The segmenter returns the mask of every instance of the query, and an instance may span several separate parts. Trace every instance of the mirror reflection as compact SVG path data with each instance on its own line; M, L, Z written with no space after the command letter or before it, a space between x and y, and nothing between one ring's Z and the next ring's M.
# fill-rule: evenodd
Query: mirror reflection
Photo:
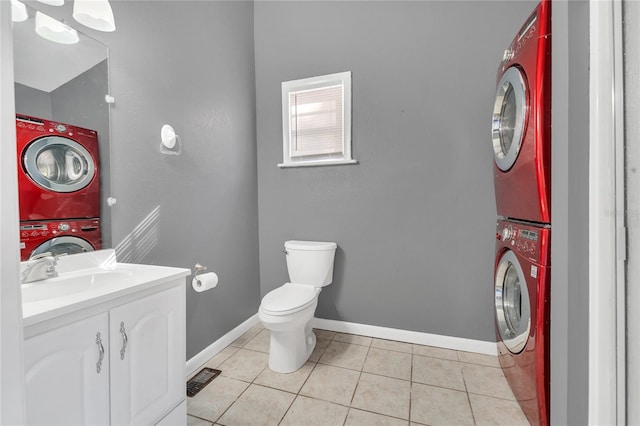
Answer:
M16 123L20 224L20 245L21 261L49 252L55 255L85 252L110 247L110 222L104 201L108 195L109 145L109 106L105 100L108 90L108 50L106 46L66 24L72 20L49 17L46 10L38 11L31 5L25 7L26 14L14 14L13 31Z

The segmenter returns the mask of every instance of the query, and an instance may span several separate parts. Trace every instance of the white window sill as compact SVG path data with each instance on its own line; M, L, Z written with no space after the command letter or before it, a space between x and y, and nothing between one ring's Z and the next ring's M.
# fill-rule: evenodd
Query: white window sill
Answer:
M287 163L283 163L276 165L280 168L287 168L306 167L329 166L337 165L341 165L358 164L358 160L340 160L336 161L319 161L309 162Z

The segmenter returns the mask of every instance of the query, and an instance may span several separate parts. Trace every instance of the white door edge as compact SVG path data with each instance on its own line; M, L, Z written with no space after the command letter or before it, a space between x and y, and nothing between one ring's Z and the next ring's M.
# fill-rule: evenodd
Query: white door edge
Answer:
M620 120L616 115L616 105L620 96L614 96L616 84L622 84L614 79L621 65L621 55L615 54L616 42L615 31L620 31L622 22L614 23L614 8L620 8L620 2L591 0L590 5L590 51L589 166L589 414L589 425L624 424L624 409L619 410L619 404L624 404L624 394L618 395L620 373L624 371L624 365L618 365L619 344L618 339L618 317L625 314L617 309L618 301L617 250L616 177L616 145L620 144L621 134L617 133L616 124Z

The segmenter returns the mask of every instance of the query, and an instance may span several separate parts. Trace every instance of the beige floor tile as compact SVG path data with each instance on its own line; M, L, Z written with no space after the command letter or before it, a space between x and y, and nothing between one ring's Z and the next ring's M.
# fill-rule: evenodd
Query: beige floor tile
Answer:
M240 349L226 360L219 368L222 372L221 375L249 382L253 381L262 371L268 364L268 354L260 352L243 349Z
M365 425L386 426L407 426L408 422L404 420L360 410L351 407L344 426L361 426Z
M459 391L415 383L413 382L411 392L411 419L416 422L433 426L446 425L473 425L474 421L466 392Z
M336 333L332 340L347 343L356 344L364 346L370 346L372 341L371 337L362 336L358 335L343 333Z
M203 420L195 417L189 416L187 416L187 426L210 426L213 424L212 422Z
M411 380L411 369L412 355L409 353L405 353L375 348L371 347L369 350L363 367L363 371L375 374L407 380Z
M492 425L517 426L525 426L530 425L528 421L517 402L480 395L469 394L472 409L477 426Z
M331 342L329 339L325 339L317 338L316 341L316 346L309 358L309 361L314 362L318 362L320 358L330 343Z
M195 396L187 399L187 408L188 414L214 422L226 411L250 384L226 377L219 376L210 383Z
M313 329L313 331L318 339L323 339L332 340L336 333L335 331L324 330L322 329Z
M457 361L458 359L457 351L453 350L435 347L413 344L413 354L416 355L426 356Z
M362 373L351 405L356 408L374 412L381 414L409 420L410 392L410 382L403 380L393 378L374 375L366 373Z
M218 422L227 426L233 426L274 425L278 425L293 401L295 397L293 394L253 384L252 384L224 414Z
M413 359L412 380L415 382L457 390L466 391L465 384L463 377L460 363L456 361L415 355L414 354Z
M257 335L261 330L262 329L257 327L259 326L254 326L243 334L233 342L229 345L235 347L240 347L244 346L247 342Z
M516 400L501 369L500 368L490 367L472 364L462 364L462 371L468 392L478 394L511 400Z
M296 399L280 424L282 426L341 426L343 425L349 409L347 407L328 402L299 395Z
M501 368L497 356L467 352L463 352L459 351L458 354L459 361L462 362L475 364Z
M255 336L244 345L243 348L262 352L269 353L271 335L269 330L263 329Z
M346 369L327 365L317 364L302 388L299 394L345 405L349 405L356 387L360 373L356 371Z
M386 340L374 338L372 341L371 347L395 351L400 352L409 353L411 354L413 350L413 345L409 343Z
M361 370L363 366L369 347L358 345L334 341L332 341L326 349L320 359L318 363L325 364L357 370Z
M266 367L255 380L254 383L294 393L298 393L309 376L316 363L308 362L295 372L289 373L277 373Z
M230 346L228 346L221 351L209 360L204 366L212 368L217 368L225 361L236 352L237 352L239 348Z

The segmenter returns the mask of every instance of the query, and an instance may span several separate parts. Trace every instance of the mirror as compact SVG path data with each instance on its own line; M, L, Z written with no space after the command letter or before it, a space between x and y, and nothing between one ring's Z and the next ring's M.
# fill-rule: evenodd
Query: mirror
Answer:
M109 106L104 97L109 93L108 47L79 31L79 26L71 17L71 2L66 2L63 7L53 7L30 1L26 1L27 19L13 23L16 125L18 156L18 179L20 203L20 251L22 260L47 251L57 254L79 252L111 246L111 223L106 200L110 191L109 168L109 133L110 127ZM77 32L78 43L66 44L54 42L36 33L36 14L41 18L44 13L72 28L71 32Z

